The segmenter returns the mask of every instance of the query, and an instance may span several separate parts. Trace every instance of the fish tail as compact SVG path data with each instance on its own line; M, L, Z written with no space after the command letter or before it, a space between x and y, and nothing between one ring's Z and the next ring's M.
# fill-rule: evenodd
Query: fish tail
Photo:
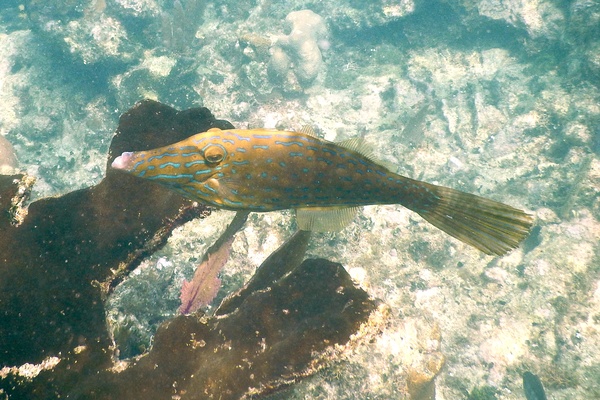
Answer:
M423 185L423 190L430 194L430 200L407 208L416 212L426 220L441 230L465 243L470 245L489 255L503 255L515 248L528 236L533 223L533 217L525 212L502 203L471 194L445 187L419 182Z

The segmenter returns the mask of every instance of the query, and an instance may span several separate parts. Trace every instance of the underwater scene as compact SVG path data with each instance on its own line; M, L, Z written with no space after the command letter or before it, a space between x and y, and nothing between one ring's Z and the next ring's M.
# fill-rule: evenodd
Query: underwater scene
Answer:
M600 3L593 0L372 0L237 0L2 0L0 14L0 399L502 399L600 399Z

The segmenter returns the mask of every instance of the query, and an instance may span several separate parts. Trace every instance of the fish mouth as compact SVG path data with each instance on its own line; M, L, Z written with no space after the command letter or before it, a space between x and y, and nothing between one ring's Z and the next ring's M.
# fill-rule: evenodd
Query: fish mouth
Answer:
M120 156L116 157L115 160L111 163L111 167L115 169L126 170L128 170L131 166L131 162L133 159L133 152L123 152Z

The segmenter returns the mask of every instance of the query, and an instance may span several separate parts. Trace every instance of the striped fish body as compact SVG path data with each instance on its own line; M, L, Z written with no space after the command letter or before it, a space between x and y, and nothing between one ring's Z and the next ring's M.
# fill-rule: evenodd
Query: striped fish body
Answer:
M395 174L353 149L320 139L305 133L262 129L244 130L221 130L215 128L169 146L145 152L127 153L123 158L125 170L142 178L153 180L177 190L189 198L221 208L236 210L267 211L313 207L343 207L373 204L406 204L417 205L422 202L431 202L435 196L420 183Z
M194 200L221 208L233 210L266 211L296 209L300 228L311 230L327 230L331 226L339 228L349 222L328 225L317 222L325 215L363 205L386 204L400 204L418 213L429 222L451 235L489 254L503 254L515 247L527 236L532 224L531 216L507 205L466 193L400 176L377 163L365 151L358 140L338 144L320 139L308 133L262 129L242 130L222 130L215 128L171 145L148 151L124 153L113 161L112 167L169 187Z

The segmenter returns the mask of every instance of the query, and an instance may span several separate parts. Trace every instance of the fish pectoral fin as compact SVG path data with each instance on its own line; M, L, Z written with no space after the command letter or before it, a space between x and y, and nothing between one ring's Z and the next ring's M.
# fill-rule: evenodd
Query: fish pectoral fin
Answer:
M246 182L242 182L236 179L218 178L210 178L205 183L205 187L209 187L213 195L211 200L221 207L235 210L244 208L247 203L252 201L253 196L250 195L248 185Z
M204 186L208 189L216 193L222 194L220 193L224 190L218 179L213 178L209 178L204 182Z
M351 223L360 207L311 207L309 208L302 208L296 209L296 216L299 229L306 231L323 232L334 231L338 231L344 228Z

